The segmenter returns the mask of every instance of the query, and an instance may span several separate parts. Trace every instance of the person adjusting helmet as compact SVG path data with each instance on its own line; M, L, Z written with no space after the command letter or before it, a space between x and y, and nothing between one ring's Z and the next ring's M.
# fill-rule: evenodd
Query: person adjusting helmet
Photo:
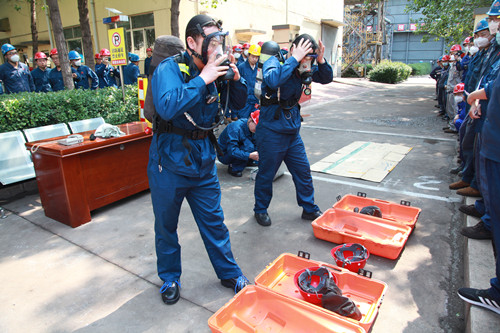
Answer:
M34 57L37 67L31 73L33 79L36 92L48 92L52 91L52 89L49 80L49 76L51 69L47 67L47 55L43 52L37 52Z
M227 34L222 31L221 23L207 15L201 14L191 18L186 27L185 39L186 51L161 61L153 72L151 83L155 112L153 116L153 135L149 152L149 161L147 171L155 220L154 226L158 276L163 282L160 292L163 302L171 305L176 303L180 298L181 289L180 282L182 270L181 253L177 230L182 202L186 199L190 207L215 272L221 284L237 293L249 283L248 279L244 276L232 253L229 232L224 223L224 216L221 204L221 189L215 164L216 152L220 153L213 130L224 121L220 110L228 104L236 108L242 108L247 98L247 90L245 80L241 78L230 53L229 44L225 42ZM219 77L223 77L230 67L233 72L233 79L217 81ZM192 283L195 287L200 284L190 280L183 283ZM228 59L227 65L222 65Z
M79 73L80 79L75 85L75 89L89 89L94 90L99 87L99 79L97 75L89 66L83 65L81 61L82 57L77 51L73 50L68 53L70 61L71 66ZM90 84L88 83L90 79Z
M9 94L23 92L31 92L35 91L35 88L32 76L28 66L20 61L20 57L16 48L12 45L7 43L2 45L1 50L4 57L4 63L0 67L0 81L3 81L5 88L5 93Z
M95 71L98 77L99 81L99 88L112 87L117 87L116 81L116 77L119 77L119 71L114 68L109 62L110 52L107 48L102 48L99 53L100 59L103 61L99 64L96 64Z
M140 70L138 65L140 60L139 56L134 53L130 53L129 52L128 57L130 61L128 65L123 67L123 76L124 84L127 85L133 85L137 83L137 80L140 75Z

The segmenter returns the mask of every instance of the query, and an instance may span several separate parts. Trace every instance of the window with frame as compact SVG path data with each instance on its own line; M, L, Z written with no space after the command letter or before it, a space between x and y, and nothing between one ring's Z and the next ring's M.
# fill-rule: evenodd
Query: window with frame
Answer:
M137 54L142 59L147 58L146 49L150 47L152 48L154 44L155 39L154 16L153 12L134 16L129 16L129 22L121 22L116 26L125 28L126 32L125 33L127 49L127 52L131 52ZM113 29L113 25L108 28Z
M63 30L64 36L66 40L68 51L74 50L78 52L78 53L82 55L82 61L84 58L83 48L82 41L82 36L81 29L78 25L74 27L64 28Z

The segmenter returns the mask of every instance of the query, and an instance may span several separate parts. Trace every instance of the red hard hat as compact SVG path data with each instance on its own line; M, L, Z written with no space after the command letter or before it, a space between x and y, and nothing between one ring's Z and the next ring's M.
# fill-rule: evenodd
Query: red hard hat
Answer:
M251 44L249 43L244 43L243 45L243 49L247 49L250 48Z
M259 121L260 114L260 110L255 110L257 111L252 112L250 115L252 119L255 123L257 125Z
M100 59L100 55L101 54L97 53L94 55L94 59Z
M444 62L449 61L450 61L450 56L447 54L442 57L442 61L446 61Z
M146 51L153 51L152 48L147 48Z
M464 83L461 83L457 84L454 88L453 94L454 92L454 94L459 93L463 93L464 91Z
M258 44L261 48L262 46L264 43L265 42L259 41Z
M351 271L356 273L365 266L366 262L369 257L369 252L363 245L355 243L346 243L333 248L331 251L331 253L335 261L338 266L346 268Z
M101 49L99 54L101 55L99 56L110 56L110 51L108 49L102 48L104 49Z
M35 55L35 60L40 59L47 59L47 55L43 52L37 52Z
M241 44L237 44L233 46L233 52L238 51L242 51L243 47Z
M50 52L49 56L50 54L50 56L54 55L58 55L58 52L56 48L53 48Z
M466 37L463 43L463 45L471 42L471 38L473 37L470 36L468 37Z
M456 44L452 46L450 50L452 52L457 51L461 51L462 49L460 45Z

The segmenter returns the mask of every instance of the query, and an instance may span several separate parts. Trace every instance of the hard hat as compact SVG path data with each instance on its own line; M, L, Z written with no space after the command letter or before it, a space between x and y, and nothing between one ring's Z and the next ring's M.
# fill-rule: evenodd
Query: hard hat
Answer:
M272 41L268 41L264 43L263 44L260 51L261 51L261 54L265 54L267 55L274 56L278 55L280 51L280 47L279 46L276 42Z
M318 45L314 38L311 35L307 34L302 34L295 38L295 39L292 44L297 45L298 45L301 39L307 40L311 42L311 46L313 50L313 52L316 52Z
M35 60L42 59L47 59L47 55L43 52L37 52L35 55Z
M138 55L133 53L129 53L129 57L130 61L134 62L138 62L140 59Z
M186 31L185 34L186 38L191 34L187 33L194 30L203 35L203 27L212 25L220 27L219 26L219 25L215 20L215 19L207 15L203 14L199 14L191 18L186 27Z
M499 0L495 0L491 6L489 11L485 14L487 15L492 16L499 16L500 14L500 2Z
M73 50L68 53L69 59L70 60L74 60L81 59L81 58L80 54L76 51Z
M146 51L147 53L147 51L151 51L152 52L153 51L152 48L147 48Z
M446 56L445 54L442 58L442 62L443 61L445 62L450 61L450 56L446 54Z
M251 118L256 125L258 125L260 114L260 110L255 110L257 111L252 112L250 115Z
M323 295L337 287L337 278L328 268L315 266L317 267L311 267L300 270L295 274L294 279L295 284L303 298L307 301L314 304L320 305Z
M470 36L468 37L466 37L463 43L463 45L470 43L471 43L471 41L472 37Z
M49 56L56 55L58 55L58 50L55 48L53 48L50 52Z
M99 56L110 56L110 51L108 49L104 48L102 49L101 49L99 54L101 55Z
M477 25L475 31L474 29L474 33L476 33L480 31L485 30L489 28L488 25L488 21L486 19L482 19Z
M260 46L256 45L251 45L248 52L250 53L248 54L251 54L255 56L260 56L261 48Z
M251 45L248 43L244 43L243 45L243 49L247 49L250 48Z
M237 44L233 46L233 52L237 52L235 51L241 52L243 48L244 47L240 44Z
M100 59L100 55L101 54L97 53L94 55L94 59Z
M370 206L366 206L362 208L359 212L360 214L364 214L373 216L377 217L382 218L382 214L380 209L378 206L372 205Z
M462 49L460 45L456 44L452 46L450 50L450 52L461 51Z
M366 262L369 257L369 252L363 245L355 243L347 243L338 246L332 249L331 253L337 265L340 267L346 268L351 271L356 273L365 266Z
M459 93L463 93L464 91L464 83L461 83L457 84L454 88L453 94L454 92L454 94Z
M258 44L261 48L264 42L260 41L259 40Z
M2 55L4 55L10 51L13 50L17 49L12 45L7 43L5 44L3 44L1 48L2 52Z

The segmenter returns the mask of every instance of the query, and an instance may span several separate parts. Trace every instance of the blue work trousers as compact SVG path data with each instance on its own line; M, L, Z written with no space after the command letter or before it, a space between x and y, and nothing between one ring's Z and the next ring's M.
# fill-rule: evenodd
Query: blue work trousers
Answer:
M491 228L493 235L493 241L497 252L500 248L500 191L497 190L500 188L500 162L498 162L488 159L481 155L479 164L481 181L479 182L485 205L486 210L489 214L491 222ZM498 255L496 259L496 276L490 280L491 287L490 290L490 295L500 301L500 255Z
M470 186L479 190L483 196L483 203L487 194L483 195L481 190L482 182L486 182L489 180L482 175L481 176L481 171L482 171L480 163L482 163L480 153L482 142L481 137L481 133L477 133L475 140L474 150L475 170L477 170L473 179L473 181ZM483 213L483 215L481 218L487 230L492 230L491 221L491 217L489 213L489 208L484 204L479 203L478 205L481 210L478 211Z
M471 184L475 175L474 162L474 152L475 130L475 125L467 115L466 120L462 126L467 123L465 131L463 138L461 142L461 150L463 167L462 174L462 180L467 183Z
M218 160L223 164L226 165L230 165L233 171L235 172L239 172L244 170L247 165L249 161L249 159L244 160L238 159L233 156L229 155L229 153L225 153L225 154L221 156L221 155L218 156Z
M220 186L217 176L215 164L212 172L203 178L187 177L173 173L165 168L160 172L158 167L158 163L150 160L148 166L148 175L155 218L155 239L158 275L162 281L169 282L181 279L181 247L178 241L177 227L179 214L183 200L186 198L189 204L213 267L219 279L228 279L239 277L242 273L232 254L229 233L224 223L224 217L221 205L221 193Z
M255 213L266 213L272 198L272 193L273 179L283 160L292 176L296 191L296 197L298 205L302 207L305 212L310 213L320 210L314 202L314 191L309 163L303 142L301 138L300 134L283 134L275 132L265 128L261 128L257 127L256 136L256 142L259 155L259 170L256 177L256 181L254 190L255 200L255 204L254 209Z

